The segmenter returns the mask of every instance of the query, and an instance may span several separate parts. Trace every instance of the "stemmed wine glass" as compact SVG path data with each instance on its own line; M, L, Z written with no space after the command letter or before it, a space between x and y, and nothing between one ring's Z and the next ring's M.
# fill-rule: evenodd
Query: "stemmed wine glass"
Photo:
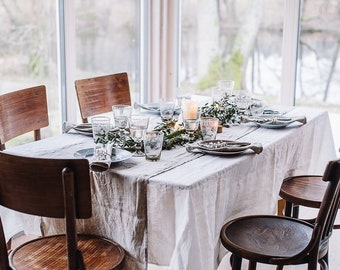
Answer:
M138 115L133 115L132 117L131 115L130 128L130 134L133 139L135 142L135 151L133 154L134 157L142 157L146 155L141 151L143 137L148 128L149 118L149 117Z
M125 130L128 126L131 115L132 109L132 107L128 105L113 105L112 108L113 113L114 117L115 127L119 128L120 134L122 141L120 146L123 147L124 147L125 143Z

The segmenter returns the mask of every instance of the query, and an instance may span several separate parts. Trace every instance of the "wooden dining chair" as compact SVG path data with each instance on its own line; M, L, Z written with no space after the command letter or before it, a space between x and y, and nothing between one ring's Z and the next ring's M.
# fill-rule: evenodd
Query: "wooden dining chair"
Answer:
M100 114L106 113L112 111L112 105L116 105L120 104L131 105L131 101L129 84L128 77L127 73L119 73L115 74L97 77L78 80L75 81L75 87L78 99L79 106L82 119L83 123L87 123L89 117Z
M41 128L45 127L49 125L46 93L46 89L44 85L32 87L0 95L0 150L5 150L5 143L18 136L33 131L35 140L41 140Z
M123 269L125 254L124 250L117 243L95 235L77 234L76 225L76 219L85 219L90 218L92 214L89 164L87 159L50 159L25 157L12 155L4 152L0 152L0 205L23 213L46 217L65 219L66 234L55 235L40 237L25 243L12 250L8 259L5 240L1 224L0 229L0 270L17 269L46 269L61 270L96 269L100 270L111 269Z
M285 178L281 186L279 195L283 199L284 203L284 215L290 217L299 218L299 212L300 206L318 209L321 205L324 193L327 187L327 183L322 180L322 176L316 175L299 175ZM340 229L340 224L335 224L333 229ZM313 222L313 217L307 221Z
M283 265L289 265L308 264L308 270L316 270L319 263L322 270L328 269L328 252L329 242L340 201L340 160L329 162L322 178L327 184L320 208L314 224L298 219L289 217L272 215L256 215L237 218L228 222L222 227L220 235L221 242L226 249L232 252L231 261L233 270L241 269L242 258L249 260L249 270L255 270L258 263L277 265L277 269L283 269Z

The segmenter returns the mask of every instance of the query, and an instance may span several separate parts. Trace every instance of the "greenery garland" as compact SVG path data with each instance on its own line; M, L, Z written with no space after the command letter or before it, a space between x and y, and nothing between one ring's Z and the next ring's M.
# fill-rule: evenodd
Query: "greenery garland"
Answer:
M206 117L214 117L218 118L221 125L225 126L229 126L230 123L240 123L239 110L235 103L233 102L227 94L225 94L219 101L215 101L211 104L205 104L201 109L201 116Z
M211 104L205 104L201 109L201 116L206 117L215 117L219 119L220 124L226 126L230 123L239 123L239 111L236 105L231 101L229 96L225 94L225 95L220 101L216 101ZM156 131L162 131L164 134L163 145L163 149L171 149L177 145L185 145L189 141L186 134L186 130L183 126L183 124L179 123L175 120L171 120L173 121L163 122L157 125L154 129ZM130 151L134 151L135 147L135 142L130 135L129 130L125 130L123 134L118 130L114 130L98 138L97 142L105 144L110 143L117 147L121 147L125 149ZM194 139L197 140L202 135L199 128L194 134Z

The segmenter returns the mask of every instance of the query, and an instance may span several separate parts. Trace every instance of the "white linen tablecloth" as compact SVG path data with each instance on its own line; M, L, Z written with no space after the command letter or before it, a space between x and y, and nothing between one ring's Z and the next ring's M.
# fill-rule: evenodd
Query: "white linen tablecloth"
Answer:
M294 124L279 130L259 128L252 124L244 124L223 129L223 133L217 135L217 139L237 139L244 141L262 143L264 150L257 156L250 150L235 156L217 156L187 153L184 147L162 151L161 161L149 162L142 158L133 158L113 165L109 171L102 173L92 173L92 187L93 217L89 220L78 222L80 231L102 235L119 243L127 252L126 269L147 269L148 263L176 270L192 269L196 270L217 269L219 262L226 252L220 244L219 233L222 226L226 221L238 216L259 213L275 213L279 190L282 180L289 175L304 173L322 173L328 161L336 158L333 139L327 112L295 107L288 115L307 115L307 124L300 126ZM59 136L6 150L14 154L59 158L72 158L75 151L92 146L92 137L70 134L64 134ZM60 231L63 225L62 221L43 219L43 232L48 234ZM40 218L36 217L35 224L40 224ZM21 226L27 230L27 221ZM5 215L6 211L1 210L1 216ZM11 226L9 221L5 229ZM34 231L39 230L36 225Z

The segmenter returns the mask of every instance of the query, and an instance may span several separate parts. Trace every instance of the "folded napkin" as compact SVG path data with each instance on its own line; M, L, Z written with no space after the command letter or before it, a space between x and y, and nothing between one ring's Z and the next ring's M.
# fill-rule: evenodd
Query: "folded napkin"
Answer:
M111 162L112 161L95 161L91 162L89 166L92 171L97 172L102 172L106 171L110 168Z
M221 140L212 140L210 141L206 141L200 142L196 145L188 145L185 149L189 152L195 153L194 149L200 151L198 152L217 154L230 153L237 154L235 153L240 153L248 149L253 150L256 154L260 154L263 150L263 148L262 144L258 143L241 142L237 141Z
M65 121L64 123L63 121L62 129L63 133L67 133L72 130L76 131L76 132L81 134L86 135L92 136L92 124L90 123L75 124Z

